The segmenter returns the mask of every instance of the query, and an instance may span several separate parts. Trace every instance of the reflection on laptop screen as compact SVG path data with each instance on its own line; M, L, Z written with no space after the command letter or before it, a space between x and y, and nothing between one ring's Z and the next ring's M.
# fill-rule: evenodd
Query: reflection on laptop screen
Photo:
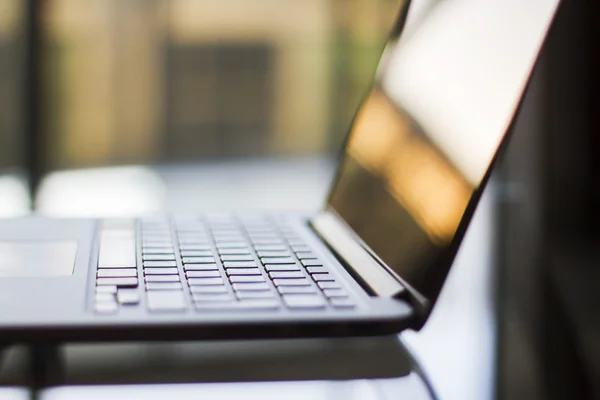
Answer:
M473 194L481 185L510 124L542 42L555 5L541 0L491 2L448 0L438 3L409 25L398 40L388 44L380 65L376 82L360 108L350 132L336 182L330 194L328 206L344 220L370 249L401 277L426 297L437 295L423 286L431 280L431 271L445 256L455 237Z

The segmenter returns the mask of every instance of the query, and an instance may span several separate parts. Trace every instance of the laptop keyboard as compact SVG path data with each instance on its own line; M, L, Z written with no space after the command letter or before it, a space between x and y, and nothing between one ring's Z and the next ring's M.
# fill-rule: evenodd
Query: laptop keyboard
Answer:
M229 215L203 218L170 219L143 219L135 223L107 221L100 231L100 251L96 275L95 312L103 314L114 314L124 307L139 307L143 302L149 312L182 312L191 308L198 312L303 310L351 309L357 306L341 283L328 269L322 261L285 221L265 218L236 218ZM138 258L142 268L138 268Z

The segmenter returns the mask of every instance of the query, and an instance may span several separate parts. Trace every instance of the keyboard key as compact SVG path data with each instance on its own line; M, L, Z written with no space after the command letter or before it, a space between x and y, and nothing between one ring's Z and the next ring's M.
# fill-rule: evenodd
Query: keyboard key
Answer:
M223 263L223 264L225 268L249 268L258 267L257 263L253 261L249 262L248 261L242 262L227 261Z
M342 298L349 297L348 293L345 290L341 289L326 289L324 290L323 291L324 295L329 298Z
M283 245L255 245L254 248L258 251L283 251L287 250L287 247Z
M181 239L194 239L198 240L199 239L201 240L209 238L210 234L210 233L205 230L200 229L196 228L196 229L183 230L178 228L177 233L178 238Z
M330 299L330 302L333 307L339 309L351 309L356 307L356 304L349 298L339 298L335 297Z
M243 275L262 275L260 269L256 268L234 268L230 269L226 269L226 273L228 276Z
M177 229L178 235L186 235L190 234L195 235L193 234L202 235L206 235L207 233L203 226L198 222L197 222L193 224L177 224Z
M247 247L243 247L241 248L225 248L219 249L219 254L222 255L246 255L251 254L250 249Z
M98 302L113 302L117 299L116 298L114 293L102 292L97 292L95 295L95 301Z
M240 229L233 223L229 223L227 224L219 224L213 225L212 224L211 229L214 235L239 235L240 233Z
M196 251L188 250L182 250L181 252L181 256L186 258L191 257L212 257L214 253L213 252L212 250L201 250L203 251L195 250Z
M171 234L169 229L154 229L152 230L142 230L141 235L142 241L171 241Z
M287 257L291 257L292 255L290 252L286 251L258 251L257 253L259 257L264 258L274 258Z
M139 293L137 289L119 289L117 295L117 299L119 304L126 305L132 305L140 303L140 297Z
M183 221L176 221L175 223L178 234L202 234L207 232L206 228L205 228L203 222L198 219L193 220L189 219Z
M134 277L128 277L126 278L98 278L96 281L97 286L103 286L107 285L121 287L136 287L138 284L138 279Z
M176 267L177 265L175 261L144 261L143 264L144 268L161 268L172 267Z
M178 242L180 247L184 246L208 246L211 244L211 240L209 236L203 235L180 235L178 238Z
M217 264L185 264L184 266L184 270L187 271L209 271L214 270L214 271L218 270L218 268Z
M142 247L172 247L172 242L170 241L155 241L143 240L142 243Z
M273 264L295 264L296 262L294 258L290 257L280 257L278 258L261 258L262 263L266 265Z
M179 275L149 275L145 277L145 281L148 282L180 282L180 278Z
M295 264L274 265L265 265L265 270L269 272L278 271L300 271L300 267L299 267Z
M318 296L314 296L296 295L290 294L282 296L283 301L286 306L291 309L324 309L326 305L325 301L322 297Z
M173 255L174 257L174 250L172 246L162 247L144 247L146 246L142 247L142 254L145 255Z
M285 279L294 278L304 278L304 274L300 271L275 271L273 272L269 272L269 275L271 279L279 279L281 278Z
M296 256L301 260L317 259L318 258L315 253L309 252L296 252Z
M161 230L151 230L153 231L146 230L142 230L142 240L145 241L154 241L152 240L170 242L171 240L171 232L168 230L159 229Z
M220 278L189 278L187 283L191 286L203 286L220 285L224 285L224 281L223 278L218 277Z
M297 253L300 252L309 252L312 250L306 245L292 245L292 250Z
M240 299L255 299L274 298L275 296L274 292L268 291L239 291L235 293L239 300Z
M168 291L155 291L147 292L148 308L153 312L184 311L186 307L185 299L182 291Z
M145 261L174 261L175 259L175 255L173 254L143 254L142 258L144 262Z
M297 247L303 246L307 246L305 242L303 240L297 239L288 239L288 243L292 246L299 246Z
M170 235L155 235L151 236L144 236L141 241L143 246L168 246L172 245L172 241Z
M142 236L145 236L150 235L148 236L157 235L169 235L170 237L170 226L168 222L166 222L161 224L143 225L141 230Z
M193 293L192 298L196 303L205 302L230 302L235 300L229 293Z
M211 256L212 257L183 257L183 263L186 264L204 264L215 263L215 258Z
M187 271L185 275L189 278L217 278L221 277L221 275L219 271Z
M261 291L270 290L270 286L265 282L263 283L234 283L232 286L235 291Z
M193 235L207 235L208 232L200 221L194 221L194 223L189 223L181 224L177 223L177 232L178 236Z
M265 280L263 276L230 276L229 278L232 283L253 283L264 282Z
M338 289L342 287L336 282L332 282L326 281L324 282L318 282L317 285L322 289Z
M241 243L245 244L245 237L240 234L226 234L214 233L213 235L217 246L219 246L224 243L226 247L228 244L233 243ZM235 247L240 247L242 246L235 245Z
M102 229L100 235L100 246L98 264L99 268L121 267L128 268L132 268L136 266L136 250L135 235L133 229L118 229L116 226L114 230L107 227Z
M283 240L279 238L270 238L266 239L256 238L257 239L252 239L252 243L256 246L257 245L283 245Z
M247 247L247 243L244 241L217 241L216 245L219 250L223 249L232 248L242 248Z
M111 285L107 285L109 286L97 286L96 289L96 293L109 293L116 294L117 292L117 286Z
M137 270L134 268L123 268L119 269L115 268L110 268L106 269L97 269L97 277L106 277L110 278L125 277L137 277Z
M142 232L142 240L145 241L171 241L171 235L169 231L164 230L162 231L157 231L149 232L151 231Z
M278 238L280 237L279 233L270 228L246 228L246 233L252 238Z
M273 282L275 286L311 286L311 284L309 280L304 278L305 279L274 279Z
M174 268L145 268L144 270L144 274L147 275L178 275L178 269L173 267Z
M321 274L313 274L312 276L313 280L317 282L328 281L335 281L334 277L330 274L328 273L325 273Z
M317 290L315 287L311 286L281 286L277 287L277 289L280 294L317 294Z
M181 251L201 251L212 250L212 248L209 244L205 243L207 244L180 244L179 247Z
M180 238L179 241L180 246L185 245L205 245L209 244L209 241L207 237L194 237L192 238Z
M117 312L118 310L118 305L115 300L110 302L99 302L95 304L95 309L96 313L103 314L113 314Z
M209 236L208 232L202 231L197 230L195 231L179 231L177 236L181 240L194 241L200 241L207 240Z
M306 267L306 271L310 274L322 274L329 273L328 269L321 266L317 266L319 267Z
M254 243L261 243L259 242L268 243L273 243L275 244L282 243L281 236L282 235L274 234L249 234L250 240Z
M301 262L305 267L314 266L322 266L323 264L320 260L316 259L307 259L305 260L301 260Z
M146 290L150 291L159 290L182 290L183 288L181 282L150 282L146 283Z
M224 261L254 261L254 258L250 255L221 255L221 260Z
M202 293L208 294L209 293L228 293L227 288L223 285L221 286L190 286L190 289L191 293L197 293L201 294Z

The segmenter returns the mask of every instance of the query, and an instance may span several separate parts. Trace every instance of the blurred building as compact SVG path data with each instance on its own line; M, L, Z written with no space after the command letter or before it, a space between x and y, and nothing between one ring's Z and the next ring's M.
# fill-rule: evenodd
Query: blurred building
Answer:
M19 149L22 138L20 134L21 106L21 70L20 65L21 53L20 38L21 2L17 0L0 0L0 168L14 168L22 159Z
M175 161L191 161L234 156L270 156L321 153L337 149L357 106L371 79L383 44L402 0L228 0L219 2L191 0L48 0L43 2L45 87L44 118L46 165L50 168L65 168L112 164ZM18 10L23 0L0 0L0 75L0 164L10 163L15 153L13 142L19 138L17 89L13 87L19 82L16 52L19 44Z

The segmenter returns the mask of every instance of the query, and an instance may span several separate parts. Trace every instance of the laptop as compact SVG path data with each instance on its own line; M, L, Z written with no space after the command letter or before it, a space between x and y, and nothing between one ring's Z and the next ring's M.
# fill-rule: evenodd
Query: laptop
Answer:
M218 339L384 335L422 326L435 303L508 132L560 0L506 0L498 3L475 0L415 1L405 3L384 49L373 83L353 119L339 159L337 173L321 211L314 215L228 212L152 216L147 218L110 220L31 218L5 220L0 223L0 336L6 341Z

